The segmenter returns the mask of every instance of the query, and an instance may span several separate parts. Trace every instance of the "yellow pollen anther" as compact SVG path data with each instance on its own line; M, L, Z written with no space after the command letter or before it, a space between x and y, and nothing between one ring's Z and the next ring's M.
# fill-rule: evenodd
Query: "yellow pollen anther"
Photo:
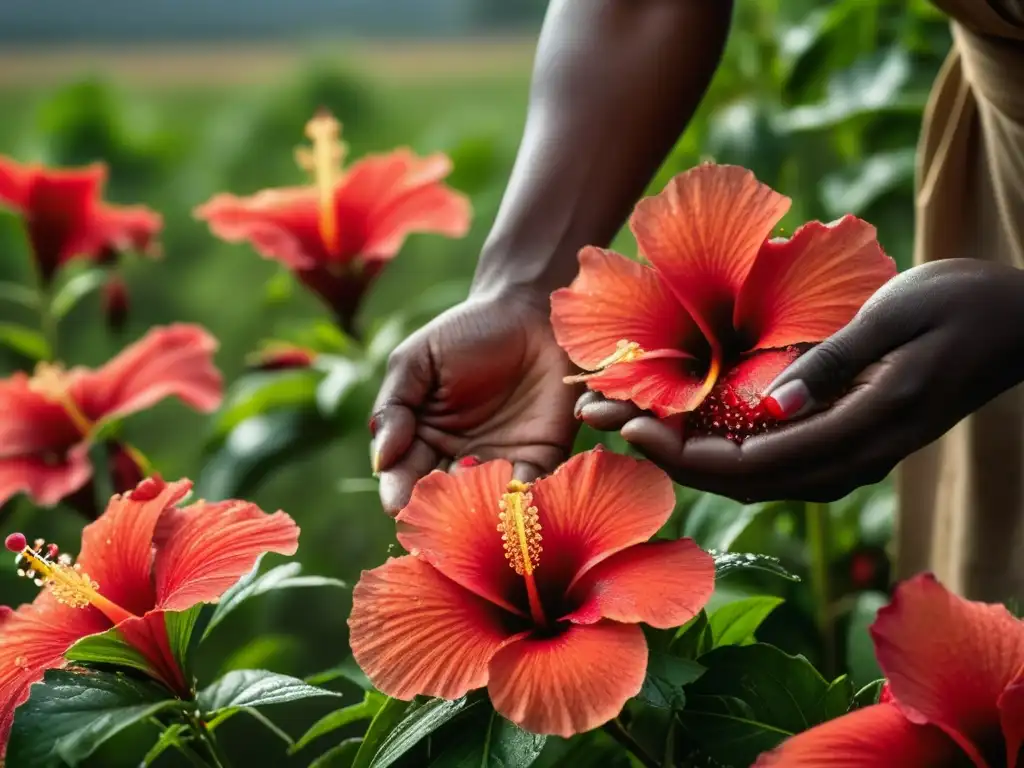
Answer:
M511 568L519 575L531 576L538 565L542 548L540 543L542 539L538 510L532 503L533 498L527 485L513 480L508 486L508 492L504 494L499 502L499 523L497 530L502 533L502 540L506 557Z
M322 109L306 124L305 133L311 143L311 147L298 147L295 154L297 165L311 174L319 195L319 228L325 247L332 252L338 248L338 224L334 201L335 188L342 175L342 163L348 147L340 140L341 123L326 110Z
M641 359L647 352L636 342L621 339L616 345L616 351L596 364L595 369L587 373L564 377L563 382L567 384L581 383L599 374L609 367L616 364L631 362Z
M36 584L49 590L57 601L72 608L83 609L91 605L97 608L115 624L132 617L130 613L99 593L99 584L93 580L76 564L72 565L69 558L62 556L55 560L43 556L39 551L26 547L19 555L19 565L22 570L26 564L28 568L24 575L35 580Z
M84 435L89 433L94 425L90 420L81 410L73 398L70 391L70 378L67 373L60 365L40 361L37 365L33 375L28 384L29 389L63 408L78 430Z

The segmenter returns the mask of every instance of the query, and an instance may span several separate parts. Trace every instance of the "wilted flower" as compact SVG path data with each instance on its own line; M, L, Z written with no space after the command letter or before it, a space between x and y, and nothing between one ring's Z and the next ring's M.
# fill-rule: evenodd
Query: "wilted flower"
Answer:
M693 434L717 434L736 441L769 428L780 414L762 406L762 394L775 377L802 352L801 345L820 342L849 322L867 299L896 272L894 262L880 250L874 227L850 215L828 225L816 221L803 225L788 239L767 239L791 201L756 180L752 173L739 167L705 164L676 176L661 193L638 203L630 224L648 266L607 250L587 246L580 254L580 273L571 286L552 295L552 319L557 341L579 367L591 372L574 378L613 399L628 400L662 417L688 412L686 431Z
M245 198L221 193L196 210L195 216L208 222L213 234L229 242L247 241L263 256L287 265L307 287L322 298L346 330L350 330L363 295L388 261L398 253L408 233L431 232L459 238L467 232L471 213L468 199L441 183L451 170L451 160L439 153L421 159L408 149L364 157L343 169L345 146L339 139L340 125L329 113L321 112L307 123L306 132L313 146L297 150L299 165L313 175L312 185L264 190Z
M671 480L652 464L597 449L574 457L549 476L527 485L513 480L510 462L465 463L455 476L435 471L416 484L410 503L398 516L398 539L409 553L364 574L354 591L350 643L356 661L380 690L401 700L423 695L454 699L485 685L497 712L530 731L565 736L592 729L617 716L628 699L639 692L646 673L648 650L639 622L663 629L681 625L698 613L713 593L714 560L689 540L646 542L668 519L676 503Z

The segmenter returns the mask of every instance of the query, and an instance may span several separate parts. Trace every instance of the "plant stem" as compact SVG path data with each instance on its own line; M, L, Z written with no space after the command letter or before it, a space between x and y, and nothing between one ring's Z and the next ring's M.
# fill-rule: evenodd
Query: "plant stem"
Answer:
M210 756L212 764L215 768L230 768L230 762L220 746L215 735L209 730L205 722L195 717L189 717L190 726L197 739L202 742Z
M603 730L607 733L643 764L647 768L661 768L657 760L646 752L646 751L628 732L621 724L617 718L603 725Z
M806 502L805 507L807 547L809 552L811 588L814 602L816 621L823 643L823 670L830 680L836 671L836 637L831 602L830 569L831 563L830 514L829 505L824 503Z

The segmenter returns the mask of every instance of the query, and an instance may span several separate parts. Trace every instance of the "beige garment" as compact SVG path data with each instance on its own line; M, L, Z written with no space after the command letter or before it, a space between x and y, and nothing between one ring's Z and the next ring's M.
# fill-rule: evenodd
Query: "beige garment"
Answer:
M981 258L1024 268L1024 0L935 0L953 19L954 45L933 89L919 150L915 263L955 257ZM900 513L897 538L898 575L902 578L923 570L932 570L947 586L968 597L990 601L1024 600L1024 390L1024 385L1008 392L957 425L941 439L906 460L899 471Z

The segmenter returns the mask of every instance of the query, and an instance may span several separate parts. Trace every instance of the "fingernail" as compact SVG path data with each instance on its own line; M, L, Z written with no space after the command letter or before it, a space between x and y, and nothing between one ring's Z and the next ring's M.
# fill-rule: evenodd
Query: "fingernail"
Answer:
M372 473L374 477L379 476L381 469L381 452L375 449L373 453L372 460Z
M479 457L468 455L458 459L456 463L459 467L466 468L477 466L481 463Z
M794 380L784 384L775 390L769 395L762 398L762 404L767 412L775 419L782 420L791 418L812 402L809 390L803 380Z
M370 419L368 423L368 428L372 438L376 435L379 424L377 415L373 415Z

